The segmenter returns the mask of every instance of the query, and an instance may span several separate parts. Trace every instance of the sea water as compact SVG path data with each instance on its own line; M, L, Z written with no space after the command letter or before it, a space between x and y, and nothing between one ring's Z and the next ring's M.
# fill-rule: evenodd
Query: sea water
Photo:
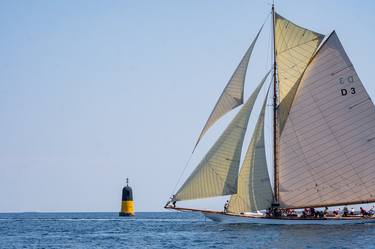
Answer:
M0 214L0 248L88 248L92 249L101 248L188 248L300 248L375 248L375 225L341 225L337 226L305 225L292 226L288 225L263 225L235 224L221 224L206 219L201 214L169 212L150 212L148 213L137 213L135 217L118 217L118 213L24 213Z

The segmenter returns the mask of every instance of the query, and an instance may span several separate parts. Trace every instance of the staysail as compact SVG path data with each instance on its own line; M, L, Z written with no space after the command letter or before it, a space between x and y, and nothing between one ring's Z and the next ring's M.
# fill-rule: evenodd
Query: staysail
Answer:
M319 50L307 68L302 78L287 119L280 140L279 184L280 190L280 207L297 207L328 206L375 201L375 181L373 177L375 173L375 108L369 96L363 86L353 66L343 48L335 32L333 32Z
M248 123L249 118L256 99L261 89L269 74L268 72L232 121L209 151L179 190L177 192L174 197L175 201L184 200L197 199L218 196L233 194L237 192L237 182L242 146Z
M240 213L245 211L262 210L267 209L271 206L273 199L273 193L268 173L267 167L264 136L264 120L268 93L267 93L255 128L239 174L237 193L231 196L229 203L228 211L232 213Z
M199 136L194 148L194 150L203 136L212 125L225 114L243 103L244 85L247 69L252 52L256 42L263 27L263 25L258 32L255 38L246 52L233 74L223 91L210 115L206 123Z
M291 105L299 83L299 80L307 65L324 37L324 35L317 33L299 26L279 15L280 14L275 13L275 40L276 58L279 87L279 109L278 107L280 131L282 131Z

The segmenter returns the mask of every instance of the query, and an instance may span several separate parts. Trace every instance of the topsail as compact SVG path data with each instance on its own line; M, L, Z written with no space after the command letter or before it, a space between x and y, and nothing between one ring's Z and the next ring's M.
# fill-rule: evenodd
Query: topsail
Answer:
M279 102L280 104L278 109L280 124L280 130L282 131L284 125L295 94L299 84L299 80L316 50L323 39L324 35L318 33L299 26L288 20L276 13L275 16L275 44L277 68L277 72L279 84Z
M197 146L200 140L210 127L219 119L225 114L243 103L244 85L248 64L254 47L256 42L263 27L263 25L258 32L255 38L246 52L233 74L223 91L215 106L208 119L198 139L194 148Z

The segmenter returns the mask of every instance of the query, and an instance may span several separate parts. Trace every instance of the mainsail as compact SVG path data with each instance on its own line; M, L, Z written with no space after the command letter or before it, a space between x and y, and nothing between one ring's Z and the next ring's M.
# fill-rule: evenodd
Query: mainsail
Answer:
M237 180L243 142L247 127L249 118L257 97L261 89L269 74L268 72L232 121L217 141L212 147L197 167L175 195L174 200L187 200L226 195L237 193Z
M240 213L245 211L260 210L267 209L271 206L273 199L273 193L268 173L267 167L264 136L264 120L268 93L267 93L255 128L251 140L241 168L238 180L238 186L237 193L231 196L229 203L228 211L232 213Z
M225 114L243 103L244 84L246 75L247 69L251 55L256 42L263 27L263 25L258 32L255 38L246 52L233 74L223 91L210 115L206 123L199 136L194 148L194 150L203 136L212 125Z
M369 96L363 86L353 66L343 48L335 32L333 32L319 50L307 68L302 78L285 124L284 130L280 138L280 160L279 165L280 207L296 207L329 206L375 201L375 166L375 108Z
M277 70L279 85L279 102L280 104L278 109L280 130L282 130L299 83L299 80L317 48L324 37L324 35L317 33L299 26L288 20L275 12L275 44L276 56Z

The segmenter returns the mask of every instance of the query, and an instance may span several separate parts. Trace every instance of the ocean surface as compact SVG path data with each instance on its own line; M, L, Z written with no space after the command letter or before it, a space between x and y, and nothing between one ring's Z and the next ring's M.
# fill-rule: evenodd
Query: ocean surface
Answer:
M356 225L322 226L317 225L301 226L250 225L246 224L231 225L218 223L207 220L199 214L168 212L152 212L148 213L137 213L134 218L119 218L116 213L24 213L0 214L0 248L88 248L114 248L208 248L354 248L375 248L375 225Z

